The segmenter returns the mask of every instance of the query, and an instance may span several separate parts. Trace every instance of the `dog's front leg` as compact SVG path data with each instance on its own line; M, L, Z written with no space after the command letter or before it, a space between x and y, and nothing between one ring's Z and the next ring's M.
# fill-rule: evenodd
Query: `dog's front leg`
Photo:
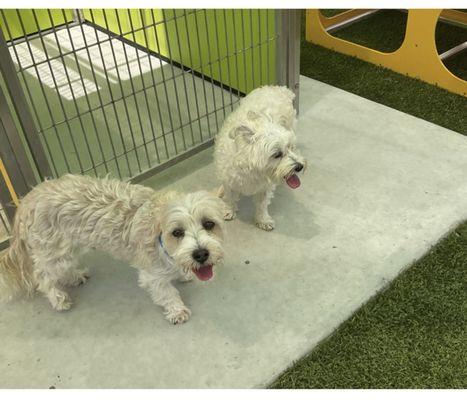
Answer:
M257 194L256 194L254 198L255 205L256 209L255 218L255 224L261 229L268 231L274 229L275 224L273 219L269 214L268 209L275 187L275 186L265 191Z
M237 208L237 203L240 197L238 192L236 192L226 185L224 185L224 191L223 200L226 206L225 208L224 215L224 219L226 220L230 220L234 219L236 214Z
M188 321L191 315L191 311L184 304L177 289L172 284L170 278L158 274L156 270L155 272L139 271L139 285L144 288L149 292L154 303L163 307L164 309L164 314L167 320L174 324L180 324Z

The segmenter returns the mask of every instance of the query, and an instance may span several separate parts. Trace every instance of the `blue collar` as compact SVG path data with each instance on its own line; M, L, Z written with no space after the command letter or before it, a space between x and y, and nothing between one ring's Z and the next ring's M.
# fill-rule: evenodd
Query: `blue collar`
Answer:
M162 234L160 234L158 238L160 248L164 251L165 255L170 259L173 260L173 257L171 257L163 245L162 236Z

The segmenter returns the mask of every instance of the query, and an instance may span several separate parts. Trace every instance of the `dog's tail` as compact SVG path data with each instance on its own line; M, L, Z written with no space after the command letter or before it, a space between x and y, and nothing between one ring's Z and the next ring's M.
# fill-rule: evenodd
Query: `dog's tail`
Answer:
M21 296L31 297L35 291L35 286L32 271L32 261L29 255L26 247L24 241L19 238L15 238L11 240L11 246L0 255L0 301L5 302Z

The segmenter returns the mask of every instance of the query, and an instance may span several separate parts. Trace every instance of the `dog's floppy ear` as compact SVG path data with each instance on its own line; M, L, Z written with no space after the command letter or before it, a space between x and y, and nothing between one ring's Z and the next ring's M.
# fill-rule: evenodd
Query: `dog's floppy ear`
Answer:
M159 211L164 207L171 201L175 200L176 198L180 196L180 195L181 194L176 191L171 190L167 191L162 191L155 193L151 199L154 210Z
M289 118L286 118L288 117L282 115L281 117L280 115L279 121L278 121L281 126L287 129L289 129L291 124L289 122Z
M247 118L252 121L259 120L257 119L261 118L261 114L258 113L252 110L249 110L247 114Z
M147 203L149 208L149 217L155 221L155 225L153 227L154 231L153 234L160 234L161 230L161 218L165 208L170 202L174 200L181 195L179 192L171 190L167 191L161 191L157 192L149 199Z
M289 130L294 130L296 121L296 110L292 107L288 108L285 108L279 117L278 122L280 125Z
M232 139L236 139L237 137L241 137L247 141L250 141L253 135L254 135L254 131L249 127L245 125L239 125L231 130L229 133L229 137Z
M247 119L251 121L256 121L262 118L263 119L270 121L268 122L273 122L273 118L267 113L262 111L258 112L258 111L249 110L247 114Z
M135 215L130 233L130 240L138 244L145 244L149 245L154 243L155 238L161 233L161 218L165 207L180 194L174 191L160 191L154 193L139 209Z

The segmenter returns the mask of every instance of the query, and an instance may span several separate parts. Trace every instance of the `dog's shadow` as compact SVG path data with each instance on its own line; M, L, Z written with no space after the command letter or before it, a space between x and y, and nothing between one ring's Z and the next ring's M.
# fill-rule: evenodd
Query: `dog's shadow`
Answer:
M320 230L319 226L314 223L315 218L313 213L311 201L307 201L306 196L300 196L301 199L289 190L278 187L276 191L269 207L269 212L275 222L275 227L273 232L282 236L297 239L308 240L319 234ZM245 223L254 224L254 203L252 198L248 197L242 197L238 204L238 208L237 219Z

